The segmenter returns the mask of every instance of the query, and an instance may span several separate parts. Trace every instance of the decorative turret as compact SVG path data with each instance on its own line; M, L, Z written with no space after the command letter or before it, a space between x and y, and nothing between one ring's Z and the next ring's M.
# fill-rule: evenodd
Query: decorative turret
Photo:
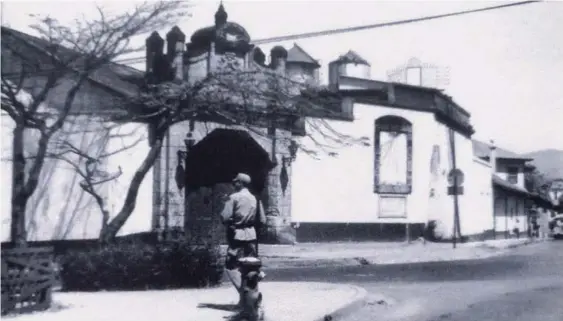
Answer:
M370 79L371 77L371 66L368 61L361 57L359 54L352 50L349 50L346 54L342 55L334 62L338 67L338 74L341 76L345 76L357 78Z
M224 25L227 21L228 15L223 5L222 0L216 13L215 14L215 25L216 27L220 27Z
M185 34L180 30L178 26L174 26L166 35L167 43L167 58L170 64L174 74L174 79L179 81L183 80L184 73L183 68L183 58L185 38Z
M250 37L246 30L240 25L234 22L227 21L228 15L223 4L221 2L214 16L214 25L200 29L193 33L187 46L187 50L184 55L186 79L191 83L200 80L208 74L222 69L245 68L251 58L253 45L250 44Z
M258 47L256 47L252 52L252 57L253 61L263 67L265 66L265 61L266 57L263 51Z
M203 51L207 51L214 44L215 50L218 53L232 52L242 57L253 47L250 44L250 37L246 30L240 25L234 22L227 21L228 15L222 3L215 14L215 25L197 30L191 37L188 47L188 52L193 52L193 55L197 55Z
M288 55L288 53L286 49L281 46L276 46L271 49L270 57L271 57L270 67L278 72L283 73L285 73L286 69L286 63Z
M369 79L371 78L371 66L368 61L363 58L357 53L355 51L349 50L347 53L342 55L337 59L329 64L329 86L337 89L339 82L339 78L343 76L356 78Z
M146 71L147 81L150 83L159 83L165 81L172 80L174 76L169 62L163 51L164 47L164 40L157 32L153 32L146 40Z
M164 40L155 30L146 40L146 71L148 74L153 73L154 69L154 62L155 58L163 55L164 44Z
M319 81L318 70L320 66L319 62L311 56L302 48L298 45L294 43L293 47L288 51L287 58L286 66L288 75L293 79L297 80L301 79L308 82L318 83Z

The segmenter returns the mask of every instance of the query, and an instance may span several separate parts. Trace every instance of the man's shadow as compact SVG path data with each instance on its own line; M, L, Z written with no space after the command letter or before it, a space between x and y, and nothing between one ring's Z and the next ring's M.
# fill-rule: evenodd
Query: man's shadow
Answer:
M227 321L239 321L243 318L240 312L237 308L237 305L233 304L224 304L206 303L202 303L198 305L198 308L205 308L224 311L233 312L233 314L225 317L223 318Z
M198 308L206 308L211 309L224 311L235 312L237 307L237 305L235 304L224 304L206 303L202 303L198 305Z

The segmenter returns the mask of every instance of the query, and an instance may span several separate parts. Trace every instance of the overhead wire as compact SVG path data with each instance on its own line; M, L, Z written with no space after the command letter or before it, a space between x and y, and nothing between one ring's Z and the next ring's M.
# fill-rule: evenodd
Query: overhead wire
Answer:
M381 23L372 24L350 27L333 29L289 35L265 38L253 41L252 44L256 45L293 40L325 36L359 31L414 23L450 17L464 15L481 12L501 9L518 6L526 5L543 1L522 1L499 5L467 10L460 11L443 14L420 17ZM145 57L136 57L134 58L126 58L115 60L116 63L129 64L135 64L145 62Z

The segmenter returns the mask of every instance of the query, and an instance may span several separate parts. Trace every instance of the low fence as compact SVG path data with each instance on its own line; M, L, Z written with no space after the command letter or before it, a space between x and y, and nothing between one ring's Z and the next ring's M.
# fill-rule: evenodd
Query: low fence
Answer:
M2 249L1 266L1 309L2 315L10 313L22 313L45 310L51 306L52 298L52 289L56 279L56 271L53 262L53 249L49 247L38 248L34 247L24 248Z

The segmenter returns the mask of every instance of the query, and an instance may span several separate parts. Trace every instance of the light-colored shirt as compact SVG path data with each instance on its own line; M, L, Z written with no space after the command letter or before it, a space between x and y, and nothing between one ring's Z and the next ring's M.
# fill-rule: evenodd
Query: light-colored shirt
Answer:
M256 240L256 230L255 230L257 206L260 206L259 217L259 221L262 225L266 223L266 218L262 204L258 205L257 199L250 192L246 187L230 195L226 202L223 210L221 214L223 223L229 227L234 227L235 229L234 239L241 241L251 241Z

